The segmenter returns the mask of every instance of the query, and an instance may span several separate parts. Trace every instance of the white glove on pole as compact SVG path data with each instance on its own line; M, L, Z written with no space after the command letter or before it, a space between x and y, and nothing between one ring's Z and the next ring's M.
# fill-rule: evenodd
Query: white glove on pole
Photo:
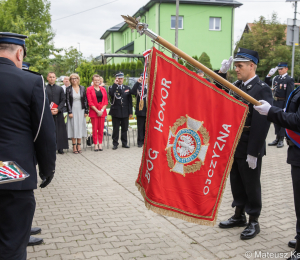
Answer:
M257 157L251 156L252 155L247 155L247 159L246 161L248 162L249 168L254 169L257 167Z
M267 76L270 77L275 74L278 69L277 65L276 67L271 69L268 74Z
M229 59L230 60L224 60L222 61L220 71L223 73L225 73L230 69L233 59L232 55Z
M253 108L258 111L261 115L268 115L269 109L270 111L271 106L267 101L263 100L259 100L259 102L263 105L257 106L254 105Z

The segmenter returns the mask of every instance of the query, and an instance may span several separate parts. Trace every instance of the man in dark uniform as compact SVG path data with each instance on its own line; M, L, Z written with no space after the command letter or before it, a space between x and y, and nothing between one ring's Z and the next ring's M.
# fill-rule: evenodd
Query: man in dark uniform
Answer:
M147 99L147 78L146 76L145 83L145 84L143 96L143 106L141 111L140 108L140 103L142 92L142 87L143 75L142 73L140 77L131 90L131 94L136 96L137 99L136 106L135 114L137 115L137 128L138 126L137 141L138 147L143 147L145 134L145 127L147 111L147 103L146 105Z
M273 87L273 96L274 98L273 105L282 109L286 107L286 103L288 99L289 96L294 89L294 79L289 76L287 72L288 70L288 64L285 62L280 62L277 67L271 69L269 73L265 78L265 82L271 87ZM280 148L284 146L284 142L283 141L285 134L285 129L282 127L274 123L276 139L273 142L268 144L270 146L277 146L277 148ZM273 78L273 85L272 82L271 76L275 73L277 69L279 74Z
M0 33L0 116L1 120L0 135L0 161L14 161L27 171L30 175L27 179L23 181L4 184L0 184L0 260L26 260L26 247L29 240L32 222L35 209L35 202L33 190L37 188L37 178L36 165L38 163L40 174L44 178L40 187L44 188L50 183L54 175L56 155L55 152L55 128L49 107L45 102L48 102L44 91L44 85L43 78L35 73L28 71L22 71L22 61L26 54L25 39L27 36L10 33Z
M289 146L288 150L287 163L291 165L291 171L293 187L294 195L294 202L297 220L296 227L296 232L297 234L295 238L297 240L291 240L288 244L290 247L295 248L295 253L288 259L293 260L300 260L300 188L300 160L299 162L300 154L300 140L299 136L300 130L300 87L292 92L287 102L285 113L281 108L275 106L271 106L268 102L264 100L260 100L261 106L253 106L259 113L263 115L267 115L267 119L283 128L286 128L286 134L287 142Z
M63 149L68 149L68 140L65 122L64 121L63 108L65 104L66 100L66 96L65 96L63 88L55 84L56 78L56 76L54 72L49 72L47 77L48 83L46 87L46 91L48 96L50 106L52 102L56 104L58 108L52 108L51 111L56 128L56 132L57 148L59 154L64 154Z
M122 147L129 148L127 141L127 136L129 121L129 119L132 115L132 99L129 86L123 85L124 77L124 73L120 72L115 75L116 77L115 83L109 87L109 94L111 98L112 102L109 114L112 116L113 132L112 136L113 142L113 150L116 150L118 148L119 132L119 128L121 125L121 135Z
M234 160L230 174L230 179L233 198L232 207L235 207L235 214L226 221L220 221L219 228L229 228L247 226L239 237L243 240L254 238L260 231L258 219L260 215L262 206L261 195L261 186L260 179L262 162L262 158L266 153L266 146L265 142L270 124L265 117L261 116L257 111L253 110L253 105L249 103L249 112L246 120L244 129L234 155ZM238 87L249 95L258 100L262 98L272 103L272 92L268 85L261 81L256 74L257 65L259 62L259 57L256 51L240 48L234 59L235 70L237 74L238 81L233 84ZM247 223L245 212L249 215L249 222ZM228 72L222 68L221 73Z
M28 246L32 246L39 245L43 243L43 239L41 238L34 237L32 236L40 233L41 233L41 228L37 227L31 227L30 236L29 243L28 241ZM29 70L30 65L31 64L27 62L23 62L22 65L22 70L27 70L25 71Z

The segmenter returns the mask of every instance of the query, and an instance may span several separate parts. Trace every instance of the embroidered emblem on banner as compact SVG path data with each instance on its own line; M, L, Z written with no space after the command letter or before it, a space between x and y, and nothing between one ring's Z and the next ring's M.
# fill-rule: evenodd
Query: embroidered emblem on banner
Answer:
M204 126L204 122L199 121L192 118L187 115L185 117L183 116L176 120L174 124L170 129L167 147L166 146L167 154L168 166L170 167L170 171L178 173L184 176L188 173L193 173L199 170L204 163L207 152L209 145L209 133Z

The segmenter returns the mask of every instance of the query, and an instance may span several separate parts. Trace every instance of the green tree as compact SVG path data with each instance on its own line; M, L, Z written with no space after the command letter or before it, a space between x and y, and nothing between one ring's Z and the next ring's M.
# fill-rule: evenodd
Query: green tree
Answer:
M53 54L54 58L50 60L49 70L55 72L57 76L68 75L74 72L75 70L81 62L83 60L82 53L77 51L77 49L73 47L69 47L69 48L64 50L64 54L56 53Z
M26 39L27 50L27 57L24 59L31 64L31 70L37 71L45 76L47 72L50 62L49 56L60 50L54 47L53 39L55 35L51 27L50 2L47 0L0 0L0 31L5 31L18 33L28 35L28 39Z
M212 69L212 66L210 62L210 58L207 54L206 52L203 52L199 58L199 62L201 63L210 69Z
M80 77L80 85L84 86L86 88L89 86L92 81L92 76L94 75L95 71L95 69L91 62L89 62L83 61L78 67L76 70Z
M136 64L136 69L135 76L138 77L139 77L141 73L142 73L144 68L144 65L139 59Z
M118 64L116 66L116 72L120 71L120 66L122 65Z
M237 44L237 48L245 48L257 51L259 55L260 61L258 65L257 72L258 76L264 77L268 73L270 69L274 67L281 61L285 61L291 64L292 55L290 46L286 46L286 31L286 25L280 23L276 13L274 13L269 21L265 17L261 16L258 21L254 21L254 25L251 27L251 31L249 33L245 33L241 39Z
M113 77L116 73L116 65L114 64L111 65L111 70L110 77Z

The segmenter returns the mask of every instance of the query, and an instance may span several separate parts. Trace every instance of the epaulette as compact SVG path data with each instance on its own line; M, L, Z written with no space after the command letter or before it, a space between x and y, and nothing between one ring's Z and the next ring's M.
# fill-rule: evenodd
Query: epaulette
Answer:
M24 71L29 72L36 75L41 76L43 76L41 74L27 69L21 69Z

